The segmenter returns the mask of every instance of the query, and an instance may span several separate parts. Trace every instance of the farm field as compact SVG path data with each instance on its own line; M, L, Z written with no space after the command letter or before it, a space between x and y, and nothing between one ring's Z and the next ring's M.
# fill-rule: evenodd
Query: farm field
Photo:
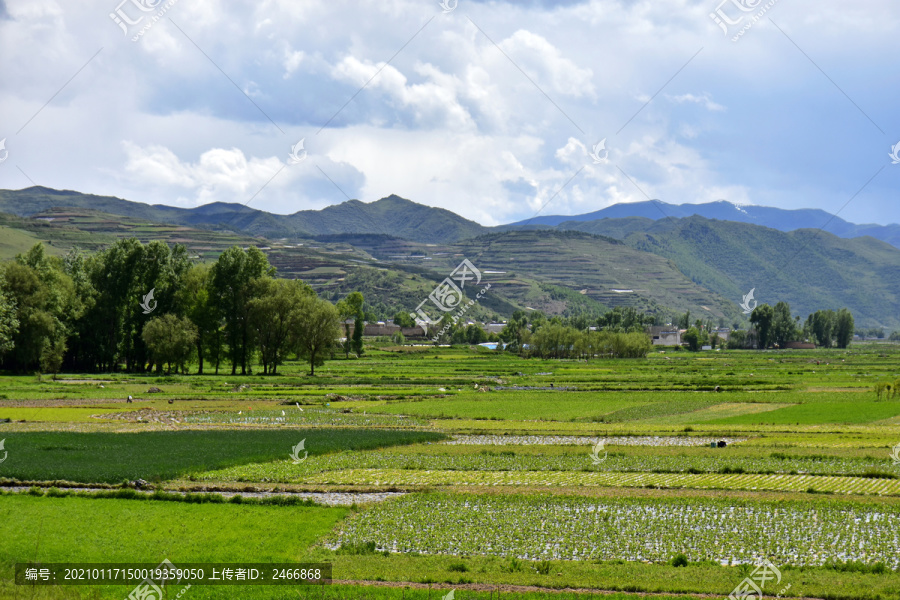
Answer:
M725 598L764 559L779 569L780 580L766 585L766 595L799 598L900 599L900 462L892 448L900 443L900 401L875 398L874 383L900 378L900 346L860 343L846 350L655 352L646 359L586 362L524 359L476 347L372 346L361 359L331 359L310 378L302 364L289 362L278 376L185 375L161 377L122 374L0 377L0 434L7 457L0 464L0 571L0 598L126 598L132 588L123 586L14 586L13 567L20 562L327 562L333 565L334 585L312 589L294 586L193 586L180 598L441 598L454 589L455 598L587 598L600 591L608 598ZM292 493L344 494L351 502L341 506L318 505ZM388 500L374 501L361 493L393 492Z

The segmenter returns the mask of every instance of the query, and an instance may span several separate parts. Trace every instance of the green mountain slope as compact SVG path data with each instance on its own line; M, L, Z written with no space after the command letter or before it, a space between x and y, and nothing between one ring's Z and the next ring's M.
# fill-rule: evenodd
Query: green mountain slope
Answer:
M900 328L900 250L887 243L868 237L847 239L817 230L805 229L787 232L744 223L712 220L695 216L687 218L655 221L642 231L633 231L624 236L625 243L635 249L653 253L671 260L693 281L738 303L751 288L755 288L755 297L759 302L773 304L781 300L789 302L794 312L802 317L818 309L848 307L854 315L858 326ZM578 228L613 235L626 231L634 222L617 223L618 219L605 219L576 224Z
M451 244L419 244L378 236L341 236L344 240L381 261L392 261L394 265L402 264L411 269L427 269L440 280L466 257L483 273L484 280L492 284L491 293L501 294L515 306L542 310L550 314L572 314L581 311L595 311L616 306L627 306L667 314L688 310L700 317L725 320L729 324L740 317L739 307L721 296L697 285L678 270L674 263L651 253L636 250L617 240L583 233L546 230L493 233Z
M900 225L853 224L820 209L789 209L752 205L736 205L723 200L706 203L667 204L656 199L643 202L621 203L590 213L569 216L551 215L538 216L531 219L506 226L512 228L558 226L565 229L572 228L572 223L596 221L602 219L622 219L631 217L648 218L655 220L662 218L683 218L698 216L710 219L740 222L786 231L809 228L821 228L840 237L850 238L868 235L889 243L900 249Z
M231 231L274 239L346 233L388 234L421 242L451 242L485 233L489 229L446 210L422 205L393 195L371 203L352 200L320 210L301 211L290 215L277 215L238 204L214 203L190 209L133 202L117 198L57 190L37 186L20 190L0 190L0 212L29 217L59 207L75 207L152 222L173 224L202 229Z
M447 210L425 206L393 195L371 203L364 203L357 200L352 200L317 211L302 211L286 217L296 224L297 231L310 235L323 235L348 233L361 234L384 234L425 243L445 243L476 236L490 230L477 223L465 219Z
M125 236L185 243L192 254L208 260L232 244L264 246L282 275L307 279L322 292L335 296L351 291L356 285L388 310L412 310L426 285L442 280L464 255L483 270L499 271L490 277L498 286L485 308L505 316L516 308L530 307L554 314L601 310L605 307L627 305L648 310L667 308L732 322L744 320L738 302L752 287L759 302L788 301L800 317L820 308L850 308L860 326L900 329L900 250L868 237L847 239L814 230L781 231L753 224L709 219L699 216L655 220L642 216L569 221L527 229L487 228L445 210L427 207L393 195L368 204L353 200L321 210L279 216L234 204L215 203L191 209L131 202L121 199L34 187L16 191L0 190L0 210L15 214L0 217L0 225L9 228L0 251L10 256L38 239L51 241L60 251L76 246L92 251ZM369 273L399 273L392 281Z
M39 237L29 232L9 227L5 225L0 225L0 260L4 260L12 258L18 254L23 253L39 242L47 242ZM62 251L49 245L47 249L50 254L57 254Z

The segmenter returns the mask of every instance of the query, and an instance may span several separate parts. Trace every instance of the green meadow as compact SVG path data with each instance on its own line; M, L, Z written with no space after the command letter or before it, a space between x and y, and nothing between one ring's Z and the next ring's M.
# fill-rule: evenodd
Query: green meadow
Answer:
M193 586L180 598L307 598L440 599L454 589L455 598L587 598L601 591L607 598L726 598L763 557L779 568L782 581L763 590L769 596L867 600L900 598L896 542L900 505L900 401L875 397L874 384L900 378L900 346L861 343L846 350L788 351L654 352L647 359L590 361L524 359L476 347L401 347L375 344L361 359L336 357L310 377L302 364L289 362L278 376L187 375L162 377L123 374L0 377L0 434L7 457L0 464L0 535L0 598L77 599L126 598L128 586L16 587L11 577L16 562L205 562L327 562L333 564L335 584L323 587ZM297 462L290 454L301 440L304 444ZM146 480L146 489L132 489L136 479ZM391 492L389 499L358 494Z

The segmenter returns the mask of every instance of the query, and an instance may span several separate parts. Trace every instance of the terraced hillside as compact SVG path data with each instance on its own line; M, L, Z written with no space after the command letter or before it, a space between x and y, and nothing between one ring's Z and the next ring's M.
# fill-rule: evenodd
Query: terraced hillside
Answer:
M712 220L695 216L690 218L650 220L635 218L563 223L560 227L620 238L631 248L653 253L673 261L684 274L697 283L736 302L752 288L756 288L756 299L773 305L780 300L788 301L795 313L805 315L821 308L849 307L859 326L884 327L889 331L900 327L900 249L870 237L847 239L814 229L801 229L789 232L743 223Z

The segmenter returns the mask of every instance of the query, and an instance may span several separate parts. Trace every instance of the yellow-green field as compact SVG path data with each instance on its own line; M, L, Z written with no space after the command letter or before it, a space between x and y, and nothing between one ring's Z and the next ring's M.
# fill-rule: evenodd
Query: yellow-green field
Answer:
M455 588L456 598L521 597L584 597L600 590L621 598L661 592L670 597L726 597L762 558L779 567L781 580L763 591L775 596L829 598L900 598L896 532L900 517L900 399L876 399L873 384L900 378L900 347L871 344L842 350L652 354L648 359L592 362L523 359L474 347L407 349L370 347L363 359L332 359L311 378L299 363L289 363L279 376L149 376L115 374L0 377L0 434L6 459L0 462L2 531L0 598L114 598L127 596L131 588L121 586L23 587L11 583L16 562L158 562L162 561L331 562L338 585L315 593L327 598L440 598ZM182 598L303 598L307 590L265 586L234 588L195 585ZM406 492L380 502L358 493ZM209 490L226 496L197 496Z

